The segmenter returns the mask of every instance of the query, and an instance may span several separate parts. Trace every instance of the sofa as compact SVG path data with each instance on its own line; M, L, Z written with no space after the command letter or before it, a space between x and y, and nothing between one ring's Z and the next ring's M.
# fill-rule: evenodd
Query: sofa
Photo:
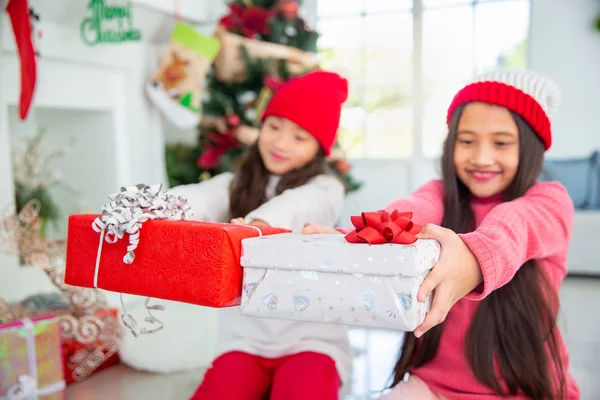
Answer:
M573 234L570 246L567 265L570 276L581 276L600 277L600 227L600 151L593 151L591 155L577 158L546 159L541 180L555 180L561 182L567 189L573 201L576 210L573 223Z
M600 153L596 151L589 156L566 159L549 159L545 162L542 180L558 180L567 188L576 208L573 224L573 231L567 261L568 274L561 290L561 310L559 316L559 321L570 355L570 371L580 386L582 399L598 398L600 389L600 320L596 305L600 303Z

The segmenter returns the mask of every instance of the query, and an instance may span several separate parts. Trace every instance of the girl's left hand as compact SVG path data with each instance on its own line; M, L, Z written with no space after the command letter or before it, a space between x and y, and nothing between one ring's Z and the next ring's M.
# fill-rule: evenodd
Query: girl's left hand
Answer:
M440 259L421 284L417 297L418 302L422 302L435 290L431 309L424 321L415 331L415 336L419 337L432 328L444 321L451 307L457 302L483 282L483 278L480 266L475 256L458 235L451 230L433 224L429 224L416 236L420 239L436 239L441 245Z
M269 226L265 221L259 220L257 219L253 220L249 223L246 222L245 219L240 217L241 218L235 218L230 221L230 223L240 225L245 225L264 226Z

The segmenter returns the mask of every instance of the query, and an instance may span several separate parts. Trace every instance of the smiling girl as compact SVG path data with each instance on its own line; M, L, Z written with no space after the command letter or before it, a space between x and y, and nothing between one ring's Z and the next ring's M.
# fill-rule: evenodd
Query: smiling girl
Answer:
M287 83L276 92L262 116L263 124L256 144L250 146L235 175L224 173L202 183L174 188L174 192L187 198L197 220L273 226L299 231L307 220L330 226L337 220L344 202L344 188L342 183L327 170L325 157L330 153L338 131L342 105L347 98L348 82L337 74L321 71L315 71ZM219 341L217 356L193 398L205 400L252 400L337 399L340 387L349 377L352 358L346 327L330 326L314 323L255 318L241 316L238 306L221 310L219 325Z
M417 224L428 225L417 237L437 239L441 245L440 259L419 288L417 299L422 302L433 292L432 307L421 326L405 336L401 354L394 371L394 390L383 398L387 400L420 399L445 399L468 400L491 399L579 399L579 390L569 371L568 351L557 326L558 292L566 273L566 256L571 236L574 207L566 189L557 182L542 183L537 180L543 165L544 152L550 148L552 141L550 117L557 107L559 92L555 84L530 71L495 71L482 76L459 91L452 101L447 114L448 132L441 159L442 179L429 182L407 198L396 200L386 210L414 211L413 218ZM305 233L332 232L329 228L310 225L305 228Z

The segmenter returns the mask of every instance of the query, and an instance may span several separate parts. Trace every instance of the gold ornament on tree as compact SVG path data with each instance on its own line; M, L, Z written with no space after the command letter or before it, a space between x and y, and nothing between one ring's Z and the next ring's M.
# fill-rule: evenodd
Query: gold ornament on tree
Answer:
M68 154L71 150L70 146L48 150L44 145L45 131L40 129L36 134L25 138L25 147L12 149L13 174L16 200L16 212L20 213L30 200L36 200L40 203L37 205L36 220L30 222L31 228L35 227L41 236L45 236L47 224L51 222L56 222L61 215L55 200L52 195L51 190L55 188L61 188L76 194L76 189L63 182L60 172L50 167L53 161Z
M316 58L313 54L303 51L297 48L276 43L266 42L248 38L229 32L222 26L218 26L214 36L221 42L221 49L214 62L216 77L219 81L231 83L244 83L247 78L247 69L243 51L252 59L271 60L268 73L272 76L278 76L278 62L284 61L289 71L294 77L318 66Z

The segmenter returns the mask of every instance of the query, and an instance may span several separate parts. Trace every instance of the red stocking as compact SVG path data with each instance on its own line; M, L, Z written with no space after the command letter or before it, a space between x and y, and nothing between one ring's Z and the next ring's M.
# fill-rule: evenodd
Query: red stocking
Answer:
M19 104L19 116L21 120L25 120L31 105L35 88L37 74L35 52L33 45L31 34L31 26L29 16L29 8L27 0L8 0L8 4L5 9L10 18L19 55L21 70L21 90Z

